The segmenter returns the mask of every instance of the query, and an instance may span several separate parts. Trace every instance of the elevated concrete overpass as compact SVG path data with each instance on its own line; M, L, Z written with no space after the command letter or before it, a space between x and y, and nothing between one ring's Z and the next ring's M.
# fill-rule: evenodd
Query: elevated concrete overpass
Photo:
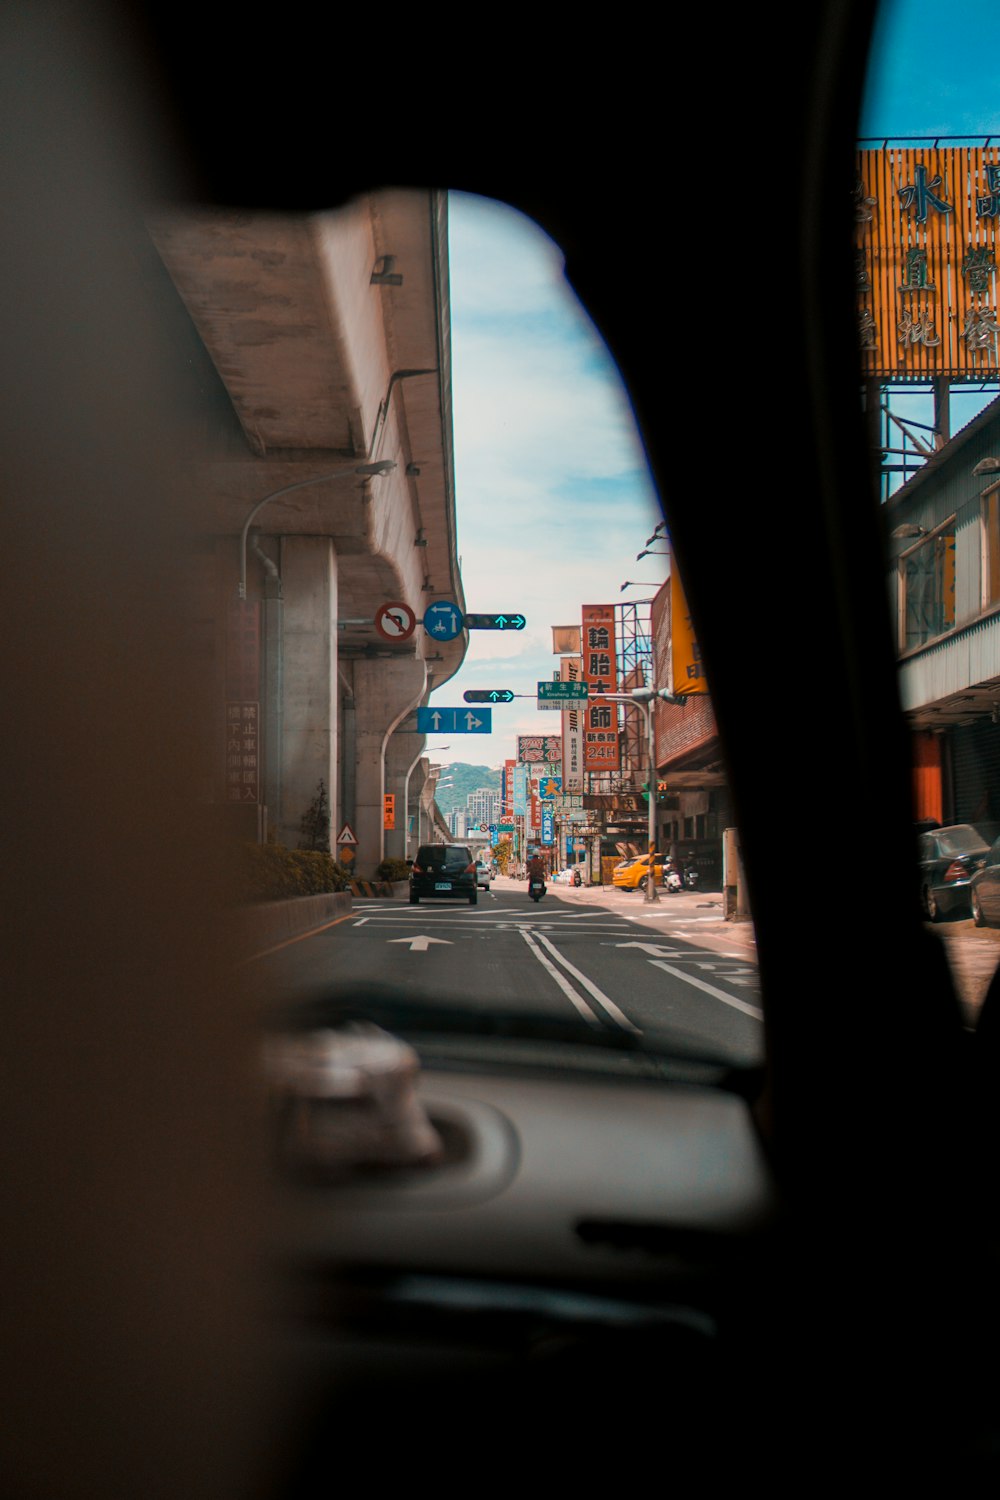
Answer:
M399 601L420 621L429 603L449 598L465 609L457 555L453 460L446 196L433 191L374 192L335 212L299 218L199 210L150 222L152 239L232 406L223 420L211 419L193 481L203 494L207 544L200 579L202 613L213 629L218 660L217 749L212 795L231 804L253 838L272 834L293 847L321 782L327 790L334 842L346 824L356 835L358 873L369 874L383 856L404 854L403 800L413 809L421 794L419 759L425 741L399 725L460 667L468 643L465 632L448 642L428 640L419 622L413 633L393 640L377 625L378 606ZM395 796L395 829L383 830L385 796Z

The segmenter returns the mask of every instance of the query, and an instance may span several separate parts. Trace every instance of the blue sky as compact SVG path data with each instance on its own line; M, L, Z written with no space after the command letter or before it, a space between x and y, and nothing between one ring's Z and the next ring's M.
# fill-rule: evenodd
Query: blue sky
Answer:
M1000 14L994 0L955 0L946 6L931 0L885 0L879 9L860 133L864 136L1000 135L1000 56L996 47L1000 34Z
M435 707L461 705L465 688L505 688L533 695L537 680L551 676L559 661L551 652L551 626L579 622L581 604L649 598L666 575L666 557L636 558L661 516L624 389L602 341L565 283L560 251L533 223L504 205L457 193L450 202L450 257L458 540L469 611L520 610L529 623L517 636L475 631L463 670L433 698ZM859 134L867 136L1000 135L1000 9L984 0L888 0L879 13ZM494 710L494 734L428 742L432 760L495 765L514 751L517 733L558 733L559 715L537 712L529 698ZM952 403L955 428L972 418L982 400L955 396ZM929 420L928 402L911 398L909 415ZM649 582L649 588L620 589L626 578Z

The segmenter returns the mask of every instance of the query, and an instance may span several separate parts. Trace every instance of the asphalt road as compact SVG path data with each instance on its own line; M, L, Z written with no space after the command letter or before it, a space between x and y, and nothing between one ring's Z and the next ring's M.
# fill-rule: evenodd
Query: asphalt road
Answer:
M639 894L551 886L539 905L528 901L526 883L500 879L472 905L437 898L412 906L400 899L358 899L347 917L257 957L251 967L267 1003L283 1007L323 1001L324 996L388 995L397 1003L512 1016L524 1015L584 1025L597 1038L632 1038L659 1048L674 1043L685 1050L745 1063L759 1061L763 1046L759 987L751 924L724 922L719 897L687 892L647 904Z

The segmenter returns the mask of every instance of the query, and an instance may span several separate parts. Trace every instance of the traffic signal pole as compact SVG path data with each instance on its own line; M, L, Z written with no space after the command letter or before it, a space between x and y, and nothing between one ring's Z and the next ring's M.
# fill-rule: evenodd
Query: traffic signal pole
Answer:
M656 775L653 708L657 699L670 703L676 703L682 701L668 690L643 687L619 694L604 692L596 692L593 697L642 707L646 715L649 772L648 795L648 866L644 899L647 904L657 902L659 898L656 887L654 855L656 851Z

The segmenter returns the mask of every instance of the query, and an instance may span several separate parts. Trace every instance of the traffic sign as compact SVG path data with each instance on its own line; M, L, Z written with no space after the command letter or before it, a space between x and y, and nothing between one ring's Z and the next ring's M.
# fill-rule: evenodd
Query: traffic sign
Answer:
M422 621L425 631L439 641L449 641L457 637L463 627L463 616L454 602L449 600L440 600L429 606L425 612Z
M588 700L588 690L587 683L582 681L552 681L537 682L537 696L539 700L548 700L560 703L570 703Z
M500 702L507 703L513 701L514 695L513 691L505 689L503 690L468 690L463 693L464 700L469 703L496 703Z
M488 734L492 733L492 710L487 708L476 711L457 707L443 708L422 707L417 709L417 732L422 734L461 733L471 733Z
M377 633L384 639L390 641L404 641L410 638L415 630L416 618L414 611L406 603L391 601L381 605L376 613L374 622Z
M519 630L523 629L526 623L525 617L519 613L514 611L485 614L466 614L465 619L465 626L469 629L508 629Z

